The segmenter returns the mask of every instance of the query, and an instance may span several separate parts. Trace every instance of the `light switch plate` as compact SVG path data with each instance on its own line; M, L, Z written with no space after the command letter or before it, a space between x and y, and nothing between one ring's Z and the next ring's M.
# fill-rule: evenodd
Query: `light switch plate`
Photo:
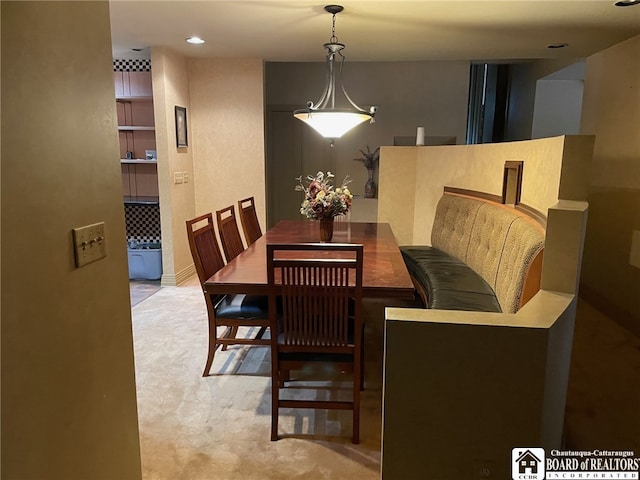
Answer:
M87 264L106 257L106 246L104 222L93 224L73 229L73 236L75 263L77 267L81 267Z

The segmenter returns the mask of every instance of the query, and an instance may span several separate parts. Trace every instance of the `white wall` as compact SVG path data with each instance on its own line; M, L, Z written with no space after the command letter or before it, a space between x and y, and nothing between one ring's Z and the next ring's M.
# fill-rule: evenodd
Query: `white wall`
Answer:
M543 79L537 81L533 117L531 138L541 138L562 135L575 135L580 133L580 119L582 107L582 100L584 84L582 80L551 80Z
M536 91L536 82L546 77L575 64L575 59L569 58L567 59L546 59L514 64L510 65L510 89L508 109L508 120L505 133L505 140L512 141L531 139L532 128L534 115L533 115Z

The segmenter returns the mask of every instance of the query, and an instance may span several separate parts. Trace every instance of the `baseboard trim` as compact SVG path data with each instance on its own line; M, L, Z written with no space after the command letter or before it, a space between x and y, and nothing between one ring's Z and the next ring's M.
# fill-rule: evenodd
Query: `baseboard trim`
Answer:
M183 283L190 278L196 273L194 264L193 263L188 266L175 274L163 274L161 280L161 286L177 286Z
M610 300L592 288L582 283L580 283L579 296L585 301L606 315L621 326L640 338L640 318L621 308L616 305Z

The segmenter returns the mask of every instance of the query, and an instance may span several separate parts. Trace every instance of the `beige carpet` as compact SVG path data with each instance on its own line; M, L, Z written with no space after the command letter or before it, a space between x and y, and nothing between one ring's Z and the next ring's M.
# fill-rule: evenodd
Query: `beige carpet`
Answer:
M207 324L204 300L199 286L192 282L187 286L165 287L133 308L135 355L143 479L379 479L381 435L381 367L383 302L368 302L365 307L367 340L365 366L366 387L361 399L361 444L351 444L351 413L342 411L302 410L281 410L279 432L284 438L276 442L270 442L270 365L268 348L236 346L216 353L211 377L201 378L207 352ZM322 396L348 394L348 383L316 383ZM309 395L309 390L291 390L296 395Z
M367 329L366 388L362 397L361 445L350 443L351 417L350 412L331 412L304 410L281 411L280 434L286 438L270 442L270 385L268 349L264 347L231 347L227 352L217 352L210 377L200 377L206 358L207 321L202 292L194 280L185 286L163 288L132 308L133 319L143 479L350 479L378 479L380 466L383 302L367 302L365 308ZM567 448L624 448L640 452L640 341L584 302L579 302L566 423ZM340 391L322 384L319 395L338 395Z
M138 279L129 281L130 289L130 296L131 306L133 307L150 296L154 294L161 288L159 280L155 281L151 280L136 280Z
M640 339L587 303L581 300L578 305L565 423L565 439L568 449L621 449L635 451L636 457L640 457Z

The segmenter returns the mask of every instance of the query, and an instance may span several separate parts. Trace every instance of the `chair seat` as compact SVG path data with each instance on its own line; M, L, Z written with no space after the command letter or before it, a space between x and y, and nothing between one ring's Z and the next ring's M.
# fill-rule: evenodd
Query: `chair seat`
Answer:
M268 319L268 296L237 294L234 295L226 295L219 300L215 307L215 313L218 318L245 319L245 320L258 319Z

